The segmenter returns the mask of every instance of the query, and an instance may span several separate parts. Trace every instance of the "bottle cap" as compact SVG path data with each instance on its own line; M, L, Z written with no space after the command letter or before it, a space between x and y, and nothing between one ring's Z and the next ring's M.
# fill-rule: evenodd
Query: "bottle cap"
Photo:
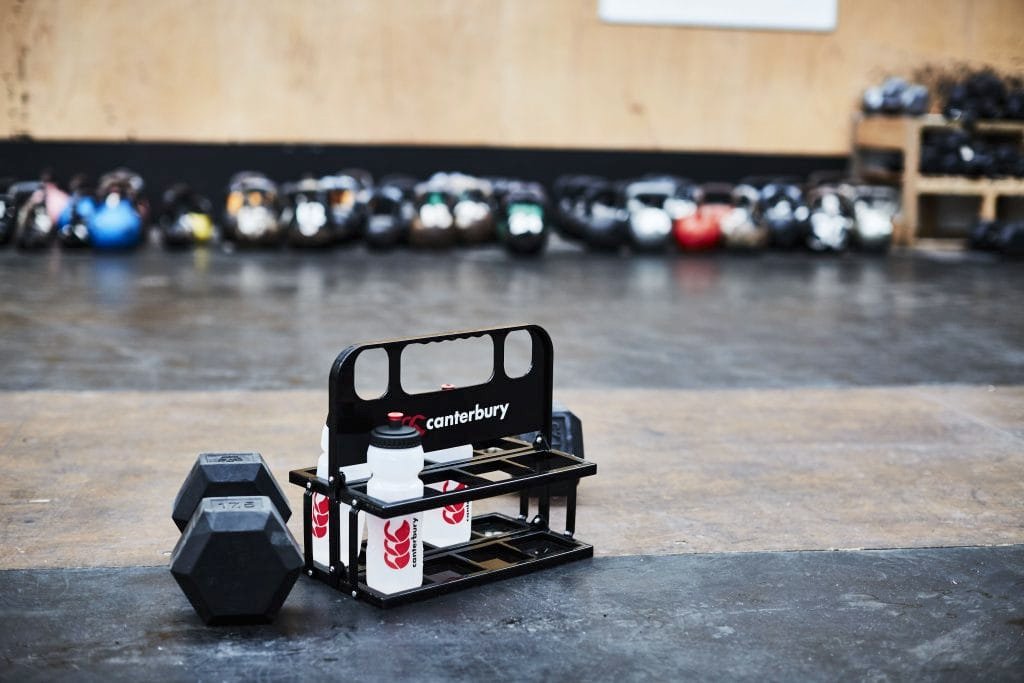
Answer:
M421 445L421 438L419 432L413 427L402 423L405 414L399 412L388 412L388 424L374 428L370 435L370 445L388 449L404 449Z

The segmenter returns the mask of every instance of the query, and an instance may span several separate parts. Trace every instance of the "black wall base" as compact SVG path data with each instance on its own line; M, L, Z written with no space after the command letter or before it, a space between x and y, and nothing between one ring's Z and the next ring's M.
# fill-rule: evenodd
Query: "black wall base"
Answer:
M0 140L0 176L31 180L48 168L60 182L67 182L71 176L82 171L94 177L118 166L126 166L142 174L152 197L174 182L185 181L213 199L224 194L229 177L239 170L258 170L279 181L297 179L306 172L321 175L348 167L365 168L377 177L391 173L404 173L422 178L437 170L457 170L473 174L530 178L548 184L563 173L588 173L614 178L626 178L653 172L673 173L699 181L718 180L735 181L746 175L793 175L802 177L815 170L841 170L847 165L845 156L814 156L632 151L536 149L489 147L358 145L212 144L133 142L80 142Z

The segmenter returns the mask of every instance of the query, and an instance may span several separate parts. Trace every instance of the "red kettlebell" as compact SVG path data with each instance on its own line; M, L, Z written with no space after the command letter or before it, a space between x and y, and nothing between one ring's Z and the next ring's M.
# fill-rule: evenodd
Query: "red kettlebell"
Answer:
M732 210L730 197L731 187L726 184L716 183L708 183L695 190L696 208L692 213L677 217L674 221L673 230L676 241L684 251L704 251L716 248L720 243L722 235L721 228L721 219Z

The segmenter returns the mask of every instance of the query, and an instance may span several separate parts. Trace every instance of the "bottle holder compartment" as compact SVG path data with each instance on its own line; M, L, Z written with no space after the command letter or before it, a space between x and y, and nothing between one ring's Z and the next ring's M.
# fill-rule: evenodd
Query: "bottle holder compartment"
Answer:
M423 586L407 591L384 595L365 585L365 563L360 561L358 576L358 593L361 598L380 607L388 607L534 571L538 569L593 556L593 547L547 529L537 528L527 522L498 513L489 513L473 519L473 530L470 542L457 546L436 549L425 544ZM500 536L488 535L483 529L503 528Z
M550 338L541 327L526 325L406 339L351 347L340 354L331 370L329 428L329 478L316 477L316 467L292 470L288 481L304 488L304 541L306 574L354 597L382 607L389 607L593 556L593 546L573 539L578 479L596 474L596 464L550 448L552 368ZM385 595L365 584L365 544L357 540L359 514L364 512L384 519L507 494L519 494L518 518L494 512L473 517L469 542L441 548L424 543L422 586ZM366 494L368 479L345 481L344 466L364 462L369 429L384 422L388 410L399 409L430 430L423 433L424 446L431 450L472 442L475 446L473 457L464 461L426 466L419 477L427 485L454 479L465 487L445 492L427 487L421 497L387 503ZM491 380L481 385L415 395L405 393L399 380L403 347L413 344L422 344L489 335L494 342L494 368ZM353 366L361 351L383 348L389 359L388 390L376 399L364 400L354 391ZM526 373L512 379L505 374L503 352L506 335L519 329L528 333L532 341L532 365ZM312 556L312 499L317 493L330 499L328 527L330 565L315 564ZM477 406L503 404L502 425L473 420L453 428L433 429L430 415L476 415ZM567 489L564 532L550 530L550 487L556 483ZM537 432L534 443L494 433L501 429L515 434ZM341 524L348 524L348 548L338 547ZM537 497L537 513L530 517L531 494ZM341 506L349 506L347 516Z

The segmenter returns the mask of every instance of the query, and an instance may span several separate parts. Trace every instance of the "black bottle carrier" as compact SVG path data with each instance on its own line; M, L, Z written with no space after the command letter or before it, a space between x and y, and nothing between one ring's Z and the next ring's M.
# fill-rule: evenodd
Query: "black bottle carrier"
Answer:
M553 350L550 336L538 325L520 325L354 345L341 352L331 368L329 391L329 479L316 477L316 467L292 470L288 481L304 488L304 534L306 574L354 597L381 607L389 607L519 575L593 555L593 546L574 539L576 490L579 478L596 474L596 464L550 448L552 414ZM424 581L420 587L385 595L367 586L356 533L359 511L386 518L512 493L519 493L519 517L493 513L473 516L470 542L440 549L424 543ZM346 481L341 467L365 462L370 430L387 422L387 412L401 411L423 430L428 419L508 403L504 419L478 419L447 427L426 429L421 436L426 451L470 443L475 447L472 460L426 466L419 477L427 484L451 480L466 484L464 488L446 493L427 488L423 497L388 503L366 495L367 479ZM488 336L493 342L493 372L489 381L479 385L415 394L406 394L401 385L401 353L406 346ZM388 388L382 396L371 400L361 399L355 391L354 372L358 355L370 349L384 349L388 359ZM325 567L313 562L311 517L314 493L330 499L328 529L330 566ZM528 333L532 343L532 364L524 375L513 378L506 375L504 357L506 336L520 330ZM554 483L566 488L565 530L558 532L549 528L551 487ZM349 548L339 548L339 524L349 524ZM538 432L532 443L508 435ZM537 512L530 518L530 492L537 496ZM339 506L351 505L346 521ZM342 552L347 553L347 563L341 564Z

